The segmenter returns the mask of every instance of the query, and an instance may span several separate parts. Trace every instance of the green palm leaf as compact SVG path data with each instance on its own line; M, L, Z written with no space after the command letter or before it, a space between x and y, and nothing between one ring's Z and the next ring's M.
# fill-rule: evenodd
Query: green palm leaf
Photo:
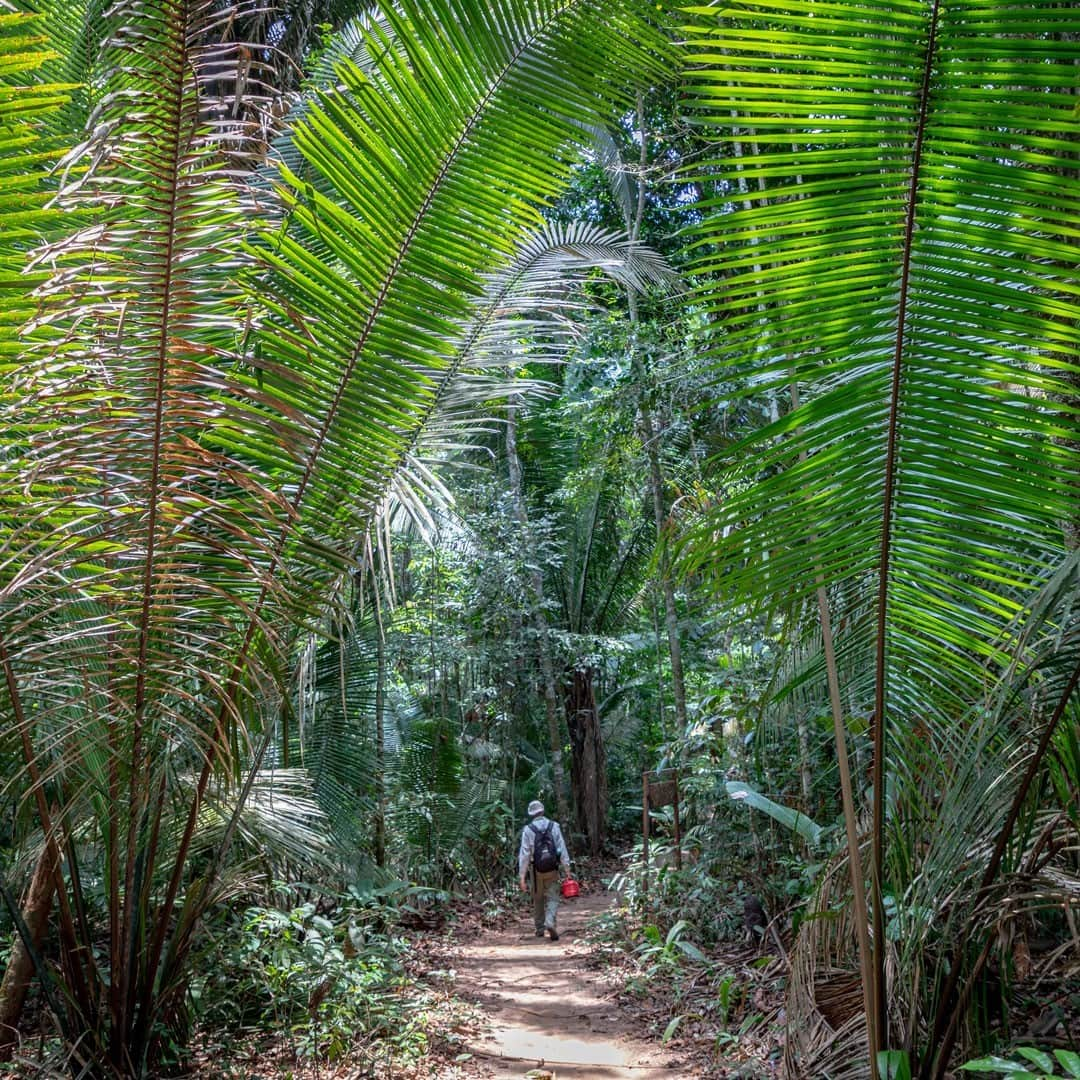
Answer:
M587 223L547 224L523 238L513 261L488 276L474 316L463 330L437 397L430 404L422 426L414 432L412 447L403 455L391 480L385 514L392 520L407 520L426 537L436 532L433 509L447 510L453 499L439 475L442 468L476 445L479 439L492 432L493 409L510 399L538 399L556 392L552 384L516 374L525 364L543 369L568 361L580 341L583 303L574 286L589 273L602 273L628 289L644 289L650 284L673 288L678 282L664 260L645 246Z
M37 309L30 297L31 290L45 279L45 272L28 273L29 254L61 219L58 211L47 206L51 193L46 183L46 172L59 156L57 145L41 134L68 99L71 85L44 82L40 73L54 54L45 49L46 40L41 18L0 11L0 365L8 372L23 348L18 334Z
M580 125L619 98L605 72L648 73L662 54L646 23L590 0L409 3L386 14L397 48L369 50L378 60L364 71L348 63L296 126L295 142L317 184L280 171L277 224L246 241L247 211L267 212L265 187L246 208L235 165L245 160L246 50L221 32L231 9L194 0L125 1L112 7L101 30L105 51L92 64L96 97L90 131L62 177L64 202L92 222L39 257L52 272L32 356L18 370L5 366L5 399L27 448L5 468L3 533L2 624L6 693L26 750L25 789L37 795L47 829L46 784L63 798L61 839L91 837L83 856L100 855L109 909L109 956L82 949L67 895L60 895L72 999L90 1038L84 1052L134 1074L144 1069L159 1008L176 1007L190 937L280 721L298 622L314 623L332 603L385 491L454 366L455 349L490 271L506 261L570 169ZM207 859L189 857L214 776L239 793L219 849ZM367 31L379 45L382 22Z
M750 0L723 9L695 7L688 33L695 108L702 123L740 144L730 175L741 199L727 214L712 206L701 234L701 270L718 282L703 298L724 320L718 356L726 371L750 374L753 387L779 394L796 385L806 403L738 449L752 456L740 487L702 525L719 544L700 536L690 563L717 566L723 587L771 605L801 604L823 582L833 604L853 593L857 611L874 613L847 621L842 647L871 658L872 679L858 688L855 705L877 715L874 790L884 791L886 769L916 723L954 725L1010 660L1016 615L1053 571L1063 547L1062 523L1076 518L1076 362L1080 300L1075 274L1077 172L1072 161L1076 46L1066 31L1067 15L1055 4L968 0L958 5L844 2L806 10ZM902 866L884 867L885 798L875 798L875 939L884 941L880 886L887 873L903 879Z
M417 428L416 408L432 402L454 362L455 345L490 269L512 256L518 239L540 222L537 206L558 190L560 169L549 162L569 163L574 121L593 114L606 98L593 63L601 39L632 69L641 67L643 52L618 18L613 29L602 29L599 10L586 3L515 4L502 11L464 2L428 5L405 16L388 12L387 19L405 51L368 48L381 62L366 72L346 62L337 67L340 88L320 94L294 133L295 144L319 178L312 186L283 169L290 216L283 230L264 241L273 316L263 342L269 384L278 370L302 368L308 377L289 387L290 397L306 414L323 418L310 436L313 453L296 470L294 506L303 506L308 530L322 545L353 531L339 493L352 488L353 510L370 513L397 467L401 448ZM561 72L557 95L548 90L555 73Z
M240 705L240 677L233 660L245 614L274 588L270 540L287 515L261 462L290 445L281 423L267 431L267 421L289 413L236 367L232 357L243 327L240 289L230 282L243 258L241 206L226 169L211 88L227 74L230 52L203 43L216 14L204 5L165 0L153 4L115 5L97 32L107 42L93 76L100 94L89 136L64 170L61 200L89 224L38 257L55 270L36 329L36 350L11 380L29 444L4 494L33 501L34 512L6 521L11 563L4 628L9 694L23 735L29 789L49 780L64 797L60 820L78 823L102 853L111 951L101 966L66 928L67 962L85 1030L112 1042L89 1050L141 1062L147 1046L169 907L189 866L182 855L193 834L208 774L199 778L186 832L170 825L172 810L183 805L189 771L222 750L223 721L259 711L249 697ZM271 684L280 677L282 653L269 647L244 675ZM164 918L152 917L167 875Z

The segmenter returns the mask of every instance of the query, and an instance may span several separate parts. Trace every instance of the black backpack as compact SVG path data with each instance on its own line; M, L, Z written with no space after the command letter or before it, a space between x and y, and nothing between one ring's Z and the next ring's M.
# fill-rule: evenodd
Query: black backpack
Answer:
M555 870L559 864L559 858L555 843L551 835L554 822L549 821L545 829L541 830L534 824L530 823L530 827L536 836L533 853L533 864L536 871L540 873L547 873Z

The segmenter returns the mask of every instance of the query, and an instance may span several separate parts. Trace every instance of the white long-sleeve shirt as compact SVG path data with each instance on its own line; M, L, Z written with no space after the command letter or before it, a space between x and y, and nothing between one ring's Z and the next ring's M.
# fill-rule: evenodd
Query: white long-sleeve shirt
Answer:
M532 858L537 835L532 828L534 824L541 834L546 830L550 820L541 815L535 818L523 828L518 856L519 878L524 878L527 872L532 867ZM569 870L570 860L568 851L559 824L551 821L551 838L558 854L561 867L564 872Z

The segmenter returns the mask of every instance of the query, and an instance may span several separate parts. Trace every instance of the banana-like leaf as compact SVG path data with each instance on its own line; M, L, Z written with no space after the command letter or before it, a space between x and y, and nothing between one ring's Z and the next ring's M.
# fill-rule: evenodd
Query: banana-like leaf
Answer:
M764 813L802 837L809 843L815 846L820 844L823 830L821 826L806 815L792 808L771 800L746 783L738 781L726 781L725 787L728 794L732 799L744 803L754 809Z

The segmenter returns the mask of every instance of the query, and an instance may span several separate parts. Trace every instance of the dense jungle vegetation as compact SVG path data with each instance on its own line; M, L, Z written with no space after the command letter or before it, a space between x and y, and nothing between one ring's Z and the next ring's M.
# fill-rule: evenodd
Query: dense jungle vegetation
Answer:
M743 933L744 901L758 898L785 953L782 1068L788 1077L942 1079L973 1058L1024 1075L1080 1075L1080 275L1080 18L1070 0L747 0L694 4L601 0L0 0L0 961L0 1059L13 1074L129 1078L184 1074L199 1044L227 1047L229 1032L290 1029L298 1061L407 1061L424 1052L424 1025L400 995L412 983L402 922L423 925L465 895L506 908L526 803L544 798L584 867L619 858L621 938L673 971ZM649 853L641 847L643 772L679 770L682 866L672 862L673 807L653 808ZM718 1031L736 991L716 975Z

